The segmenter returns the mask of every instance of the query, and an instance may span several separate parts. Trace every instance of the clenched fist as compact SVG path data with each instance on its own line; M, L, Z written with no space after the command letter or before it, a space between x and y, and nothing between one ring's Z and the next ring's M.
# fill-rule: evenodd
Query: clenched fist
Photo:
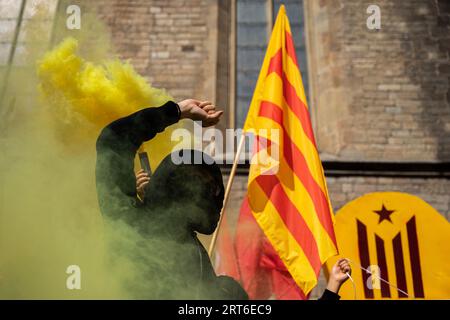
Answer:
M327 289L333 292L338 293L341 286L346 280L347 282L348 277L347 273L351 275L351 268L348 259L339 259L336 263L332 268L330 273L330 277L328 282Z

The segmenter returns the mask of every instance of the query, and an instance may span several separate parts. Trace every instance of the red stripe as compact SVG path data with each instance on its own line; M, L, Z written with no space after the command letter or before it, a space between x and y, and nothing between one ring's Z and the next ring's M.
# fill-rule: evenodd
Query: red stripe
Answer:
M289 166L302 183L310 195L314 205L316 213L318 216L319 220L336 246L336 240L327 198L320 187L314 179L308 167L304 155L290 138L284 125L283 120L283 110L278 106L270 102L262 101L260 107L258 116L269 118L279 124L283 131L283 154Z
M273 291L275 295L277 300L305 300L309 299L309 294L305 295L301 288L297 284L293 278L292 278L288 272L288 277L285 272L282 272L276 269L272 273Z
M286 49L287 53L291 58L297 67L298 67L297 57L296 54L295 49L295 45L292 36L289 32L286 31L285 33L286 37Z
M283 95L289 107L295 115L299 120L308 139L316 146L315 140L308 111L306 106L297 95L294 87L289 81L283 69L282 56L282 50L280 49L271 59L269 65L267 76L273 73L278 74L282 80L283 86Z
M282 82L283 80L283 94L286 101L288 105L293 112L300 121L304 131L307 136L314 146L316 146L314 135L312 128L308 110L306 106L297 95L295 88L291 84L287 78L285 73L283 73Z
M270 242L262 231L255 219L248 204L248 197L246 196L243 201L241 208L237 227L235 243L238 258L237 262L241 270L241 275L240 282L249 295L250 299L265 300L270 298L272 294L275 294L277 299L304 300L308 298L298 286L295 282L281 259Z
M270 273L266 270L260 267L261 258L263 248L262 244L263 242L264 234L255 219L248 204L248 197L245 195L241 208L235 236L235 247L240 278L239 281L248 294L250 299L259 299L257 300L267 299L271 296L272 292L270 285Z
M264 138L265 137L259 136L257 135L255 138L255 145L253 149L253 156L254 154L267 149L267 150L272 146L273 142L272 140Z
M321 264L318 248L314 236L300 213L282 188L281 183L276 175L261 175L256 178L257 183L261 187L276 209L290 232L299 244L303 250L317 276L319 275Z
M295 49L295 45L292 37L290 33L286 31L286 44L285 42L286 51L289 57L293 60L294 64L298 67L298 63L296 54ZM281 63L282 59L282 49L281 49L273 56L276 57ZM279 55L279 57L276 56Z
M283 128L283 131L285 129L283 121L283 111L280 107L273 103L266 101L261 101L259 112L258 116L268 118L272 120L278 124Z
M275 55L271 58L268 69L267 76L274 72L278 74L281 78L283 70L282 65L283 67L282 60L282 51L280 48Z

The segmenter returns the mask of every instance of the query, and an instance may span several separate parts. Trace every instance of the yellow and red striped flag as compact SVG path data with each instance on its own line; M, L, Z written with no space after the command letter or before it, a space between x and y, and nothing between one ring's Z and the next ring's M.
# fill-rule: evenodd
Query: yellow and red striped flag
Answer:
M248 207L261 229L292 278L306 297L316 285L322 264L330 257L338 253L333 225L334 221L322 166L318 153L309 115L301 74L298 66L293 39L285 7L281 5L273 30L244 127L244 131L254 133L258 145L263 140L266 144L265 148L257 147L253 154L248 183ZM263 158L267 160L268 156L272 161L266 165L254 160ZM272 157L276 147L279 151L278 157ZM279 132L279 139L270 131Z

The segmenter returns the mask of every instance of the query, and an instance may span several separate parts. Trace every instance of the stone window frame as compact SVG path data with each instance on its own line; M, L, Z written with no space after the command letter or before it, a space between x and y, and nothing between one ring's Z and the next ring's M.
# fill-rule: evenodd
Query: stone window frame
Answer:
M222 39L227 38L228 51L225 55L217 57L217 64L224 63L228 64L227 84L228 88L227 92L221 92L217 80L215 94L218 104L225 112L224 123L218 127L223 133L225 128L236 129L236 109L237 65L237 0L217 0L218 2L225 1L228 3L228 26L226 30L222 30L219 28L217 37ZM308 0L303 0L304 23L305 33L305 40L307 67L307 74L309 86L308 89L309 104L315 106L314 88L315 86L313 73L313 69L315 65L314 54L314 49L310 40L311 30L311 22L308 18L308 12L312 12ZM266 0L267 30L268 39L269 39L276 16L276 12L274 12L274 0ZM316 127L316 108L312 108L310 114L314 132ZM217 73L217 79L223 75ZM224 32L229 33L224 37ZM219 13L218 18L222 18Z
M226 127L235 129L235 123L236 95L237 77L236 79L237 47L236 43L237 41L237 16L237 0L229 0L230 4L230 13L229 42L228 59L229 73L228 80L229 90L228 94L229 98L229 102L225 108L227 113L226 120ZM305 37L305 41L307 64L307 72L308 82L311 84L308 89L309 102L311 105L315 105L314 92L314 83L313 70L315 65L314 52L315 51L310 40L312 29L311 23L307 13L312 11L311 10L308 0L303 0ZM266 0L268 25L267 26L267 35L270 37L276 14L274 11L274 7L273 0ZM311 112L312 121L314 122L314 114L316 110L313 108Z

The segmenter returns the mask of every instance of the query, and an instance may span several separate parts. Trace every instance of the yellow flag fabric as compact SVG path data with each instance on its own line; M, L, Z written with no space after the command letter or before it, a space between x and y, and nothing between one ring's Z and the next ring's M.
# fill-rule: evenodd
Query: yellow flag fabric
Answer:
M244 131L253 133L255 137L254 153L251 162L248 184L248 199L250 208L254 217L298 286L307 295L315 287L322 264L330 257L338 253L333 225L334 221L322 166L318 153L311 124L302 79L296 57L295 48L285 7L281 5L273 30L244 127Z

